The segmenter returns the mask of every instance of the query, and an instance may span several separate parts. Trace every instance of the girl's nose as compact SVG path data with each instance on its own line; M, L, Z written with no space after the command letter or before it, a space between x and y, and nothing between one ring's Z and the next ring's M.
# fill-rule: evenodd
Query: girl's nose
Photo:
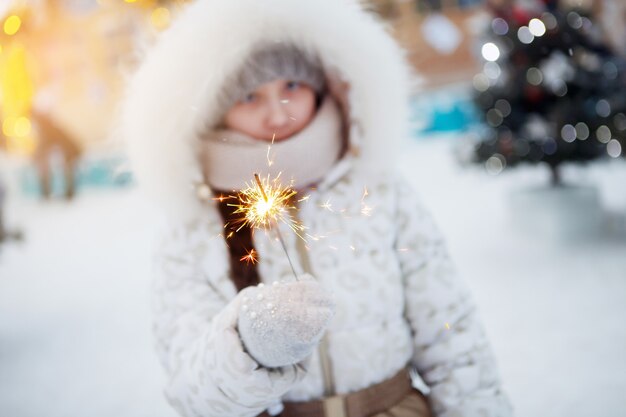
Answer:
M277 98L272 100L269 104L268 114L267 118L267 122L268 126L272 128L276 128L284 126L289 120L289 115L287 112L287 107L282 99Z

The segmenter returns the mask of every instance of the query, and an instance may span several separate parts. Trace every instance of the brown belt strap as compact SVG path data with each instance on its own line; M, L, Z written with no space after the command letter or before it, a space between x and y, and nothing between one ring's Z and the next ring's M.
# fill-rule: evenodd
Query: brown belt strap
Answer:
M407 369L402 369L398 374L389 379L365 389L345 395L338 395L322 399L305 402L285 402L283 411L279 417L365 417L385 411L399 402L412 390L411 380Z

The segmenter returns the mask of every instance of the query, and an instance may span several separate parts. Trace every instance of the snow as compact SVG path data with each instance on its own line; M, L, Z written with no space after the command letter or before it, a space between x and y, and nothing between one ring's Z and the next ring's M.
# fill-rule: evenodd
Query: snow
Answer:
M505 387L514 404L517 416L563 417L622 416L626 407L626 325L626 239L620 227L626 214L626 185L624 161L592 166L587 169L569 168L566 176L578 183L598 183L611 228L596 236L561 239L529 232L512 220L509 194L513 191L540 184L548 178L544 169L522 168L493 178L477 168L463 169L454 164L452 153L453 139L441 138L404 143L400 166L414 184L440 224L460 272L472 289L498 360ZM164 378L151 345L149 306L150 252L160 220L133 188L121 190L83 192L73 203L55 201L45 204L13 196L7 209L11 225L21 225L27 237L25 243L7 245L0 250L0 415L16 417L107 417L176 416L163 397Z

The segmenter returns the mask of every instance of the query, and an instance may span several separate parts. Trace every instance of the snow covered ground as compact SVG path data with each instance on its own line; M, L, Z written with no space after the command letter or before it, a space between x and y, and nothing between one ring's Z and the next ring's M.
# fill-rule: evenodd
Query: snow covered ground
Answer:
M463 170L453 163L450 139L405 143L400 167L410 177L443 229L459 270L472 287L497 356L505 384L520 417L617 417L626 415L626 246L622 221L626 211L626 185L624 161L583 170L571 169L568 176L578 182L597 182L605 205L614 214L606 221L607 231L595 237L565 238L526 232L511 217L509 190L543 183L547 175L542 169L523 169L492 178L479 169ZM163 377L150 342L148 294L151 246L158 223L157 213L151 212L134 189L115 191L82 193L74 203L56 202L46 204L14 198L8 208L10 222L22 226L27 238L23 244L12 244L0 250L0 416L23 417L174 417L162 396Z

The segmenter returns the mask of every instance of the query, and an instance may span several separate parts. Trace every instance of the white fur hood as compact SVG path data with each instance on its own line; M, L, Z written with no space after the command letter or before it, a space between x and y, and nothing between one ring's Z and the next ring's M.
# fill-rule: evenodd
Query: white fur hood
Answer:
M196 214L201 206L194 189L201 180L201 171L197 155L198 137L214 124L218 115L218 94L229 76L239 68L257 44L272 42L288 42L318 54L327 75L332 74L349 85L348 100L352 127L358 126L358 143L354 134L350 134L350 147L359 151L353 168L365 167L373 173L389 166L397 140L408 133L409 69L401 50L379 21L351 0L197 0L182 13L148 53L130 83L121 111L121 134L128 143L133 168L140 184L171 216L187 218Z

